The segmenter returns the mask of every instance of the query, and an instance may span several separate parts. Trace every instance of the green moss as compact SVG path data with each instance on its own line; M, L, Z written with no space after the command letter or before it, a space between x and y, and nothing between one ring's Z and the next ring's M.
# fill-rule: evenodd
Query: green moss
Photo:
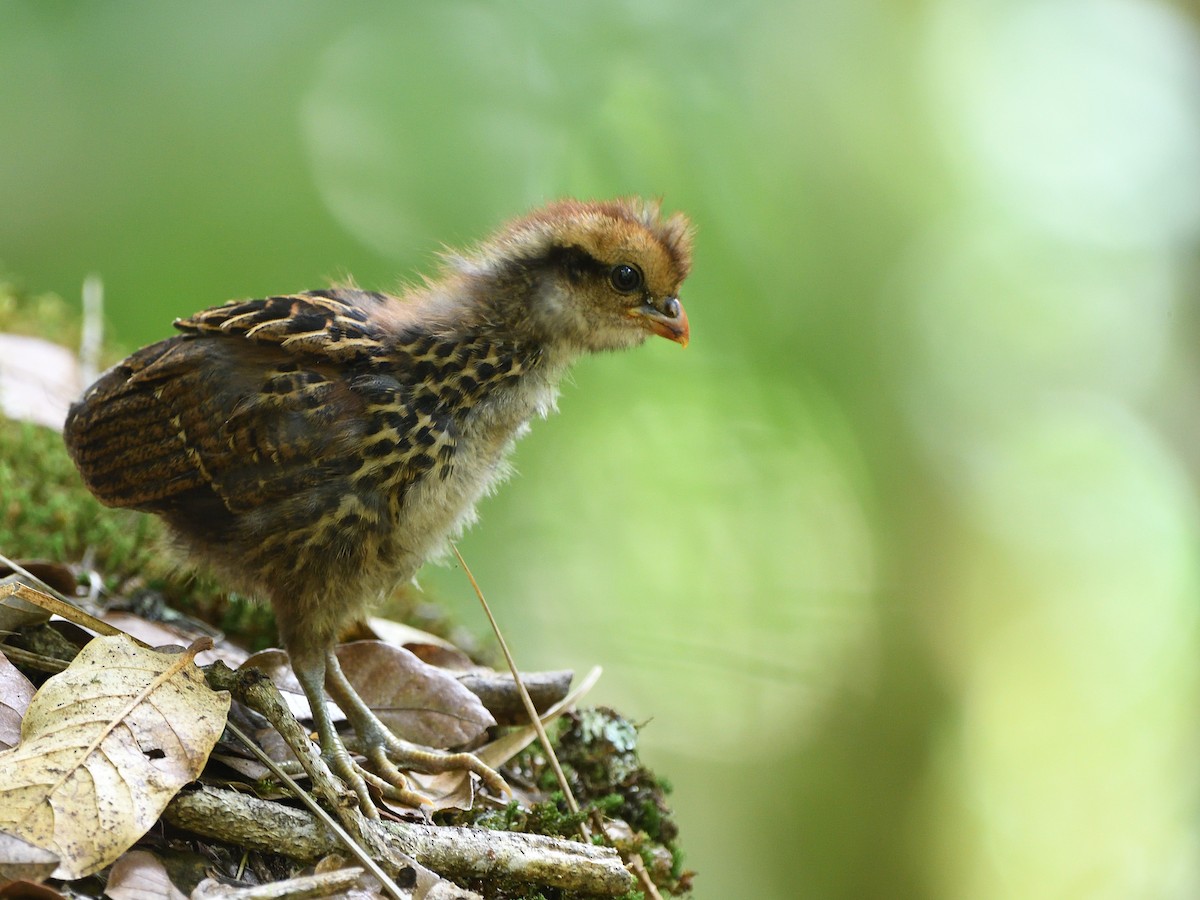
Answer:
M154 561L161 529L149 518L131 512L105 509L85 488L56 431L27 423L15 422L0 416L0 551L11 558L28 559L38 558L70 563L79 562L90 553L92 566L116 581L144 572ZM54 294L33 295L20 290L12 278L0 278L0 332L23 334L78 345L80 326L78 313Z
M161 529L152 518L125 510L107 510L88 492L62 444L61 436L51 429L0 418L0 552L12 558L38 558L77 563L89 555L91 566L117 582L154 569L158 564Z
M653 879L666 893L683 894L690 890L691 874L683 870L681 849L677 846L678 829L666 800L669 785L642 765L637 750L638 732L636 726L611 709L595 707L564 715L557 743L560 761L580 802L601 805L608 817L624 821L630 828L629 837L617 841L618 850L641 855Z

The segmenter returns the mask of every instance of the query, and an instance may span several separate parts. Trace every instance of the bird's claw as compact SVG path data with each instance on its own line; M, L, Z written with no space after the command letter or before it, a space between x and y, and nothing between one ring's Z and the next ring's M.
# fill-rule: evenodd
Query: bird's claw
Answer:
M476 774L489 790L507 798L512 796L512 791L501 775L473 754L468 752L448 752L425 748L399 739L387 729L366 729L367 734L359 734L363 744L361 748L369 766L369 771L382 786L377 786L381 794L389 799L412 806L433 805L432 800L409 786L404 770L410 770L433 774L455 771L461 771Z
M355 747L366 759L361 762L352 757L343 744L326 757L331 770L342 779L357 798L359 807L369 818L379 818L373 794L391 802L420 809L436 806L434 799L413 788L405 772L409 770L434 774L456 771L467 772L478 776L487 789L505 798L512 797L512 790L501 775L473 754L465 752L448 752L428 749L400 740L385 729L367 729L370 737L357 741Z

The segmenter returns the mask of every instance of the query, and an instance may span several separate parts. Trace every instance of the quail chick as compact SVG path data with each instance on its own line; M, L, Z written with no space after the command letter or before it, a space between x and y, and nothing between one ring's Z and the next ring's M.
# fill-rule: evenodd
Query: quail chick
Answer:
M585 354L637 346L652 334L686 345L690 327L677 293L691 266L691 227L683 214L661 217L657 203L623 199L604 202L558 201L510 223L471 252L446 255L441 275L396 297L351 288L336 288L225 304L175 322L181 334L143 348L103 375L70 410L65 429L65 442L89 489L104 503L161 515L183 548L212 567L231 589L270 600L295 671L310 702L323 752L372 815L367 783L391 796L410 799L401 770L471 769L496 789L503 780L471 755L429 751L396 738L362 701L342 673L333 649L340 632L394 585L409 579L473 519L475 504L505 473L504 458L532 419L553 410L558 383L571 363ZM367 766L352 760L325 709L327 689L356 731Z

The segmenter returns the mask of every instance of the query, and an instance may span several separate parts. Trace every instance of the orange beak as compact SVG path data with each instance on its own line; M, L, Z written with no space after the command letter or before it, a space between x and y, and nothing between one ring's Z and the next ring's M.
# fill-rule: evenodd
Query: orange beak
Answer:
M664 303L664 308L661 310L647 303L630 311L630 315L641 319L648 328L656 334L678 343L685 348L690 340L690 331L686 312L677 297L668 297Z

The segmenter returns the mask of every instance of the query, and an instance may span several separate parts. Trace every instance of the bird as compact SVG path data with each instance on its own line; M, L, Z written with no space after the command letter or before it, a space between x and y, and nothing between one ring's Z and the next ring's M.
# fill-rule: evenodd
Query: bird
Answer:
M586 355L632 348L657 335L687 347L691 329L678 293L691 268L694 228L685 213L663 214L660 202L626 197L600 201L556 200L514 219L468 250L443 252L438 271L391 296L349 285L226 303L174 321L180 333L138 350L103 374L70 409L64 428L65 444L88 489L104 504L158 514L185 555L210 568L228 588L270 602L295 674L310 702L321 751L368 815L377 815L368 787L404 802L418 802L402 772L467 769L494 790L505 791L505 780L470 753L437 751L402 740L377 718L343 674L334 651L339 635L396 586L411 580L424 562L441 554L476 517L476 503L509 474L508 454L533 420L555 411L559 383L573 363ZM365 763L352 758L326 709L330 696L346 715Z

